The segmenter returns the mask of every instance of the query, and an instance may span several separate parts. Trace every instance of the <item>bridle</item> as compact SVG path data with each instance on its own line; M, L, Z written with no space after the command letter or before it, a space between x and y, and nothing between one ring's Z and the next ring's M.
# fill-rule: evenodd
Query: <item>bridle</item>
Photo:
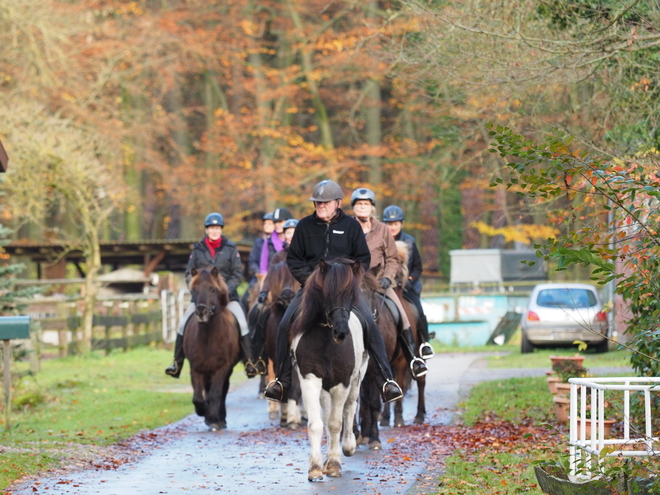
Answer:
M200 303L195 305L196 308L200 308L204 309L204 308L208 311L209 315L210 316L211 316L215 315L216 305L211 305L210 307L204 304Z
M349 316L350 318L350 310L342 306L338 306L326 312L326 321L327 322L322 325L329 328L333 328L333 324L331 322L331 316L335 311L339 311L340 310L346 312L348 318Z

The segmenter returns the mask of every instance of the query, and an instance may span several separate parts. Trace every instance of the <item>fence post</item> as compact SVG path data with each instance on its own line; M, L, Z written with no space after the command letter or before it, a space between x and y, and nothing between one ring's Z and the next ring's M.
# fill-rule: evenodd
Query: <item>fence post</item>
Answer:
M63 330L58 330L58 340L59 356L64 357L68 355L69 340L68 336L69 332L68 328ZM61 302L56 304L56 314L57 318L61 318L66 321L68 316L68 312L66 307L66 303ZM74 334L75 330L71 332ZM71 339L74 340L75 336Z
M31 343L30 364L30 371L35 374L40 372L41 348L41 323L36 319L31 319L30 338Z

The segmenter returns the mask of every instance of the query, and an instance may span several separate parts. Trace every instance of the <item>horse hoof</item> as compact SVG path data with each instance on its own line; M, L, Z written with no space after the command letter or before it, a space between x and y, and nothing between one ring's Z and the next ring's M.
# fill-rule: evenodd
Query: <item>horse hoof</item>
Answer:
M388 421L382 420L381 419L380 426L383 427L389 427L389 419Z
M369 443L369 449L374 451L378 451L382 450L382 445L380 441L373 441Z
M341 477L342 473L340 461L326 461L324 468L324 472L329 477Z
M287 427L289 430L296 431L300 429L301 425L300 423L292 422L287 424Z
M398 421L394 423L394 427L400 428L405 426L405 422L401 421Z
M323 473L321 469L317 467L318 468L310 469L308 472L308 481L313 482L322 481L323 479Z
M269 415L269 420L276 420L278 418L279 414L276 412L270 412Z
M419 425L425 424L424 423L424 418L422 417L416 417L414 420L414 424Z

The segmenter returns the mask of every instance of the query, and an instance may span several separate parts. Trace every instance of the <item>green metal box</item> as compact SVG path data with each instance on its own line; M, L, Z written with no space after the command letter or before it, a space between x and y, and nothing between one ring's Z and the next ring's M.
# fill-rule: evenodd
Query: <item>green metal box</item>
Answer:
M0 316L0 340L23 339L29 338L30 316Z

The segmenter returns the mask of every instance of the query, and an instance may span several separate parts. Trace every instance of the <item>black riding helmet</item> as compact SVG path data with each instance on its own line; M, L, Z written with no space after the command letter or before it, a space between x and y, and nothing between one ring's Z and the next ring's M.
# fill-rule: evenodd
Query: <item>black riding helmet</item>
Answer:
M293 216L290 211L286 208L276 208L273 213L273 218L271 219L275 222L285 221L289 219L293 218Z
M403 222L404 218L404 212L399 206L395 205L390 205L384 209L383 214L383 219L382 217L383 222L392 222L399 221Z
M215 225L219 226L224 227L224 219L223 217L220 213L214 212L207 215L205 221L205 228L211 226L215 226Z

